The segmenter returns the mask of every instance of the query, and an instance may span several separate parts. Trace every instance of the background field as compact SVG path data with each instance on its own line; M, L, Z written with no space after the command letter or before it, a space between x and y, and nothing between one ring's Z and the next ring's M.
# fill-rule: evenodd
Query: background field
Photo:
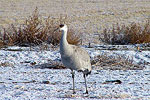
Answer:
M117 23L122 24L129 24L133 22L137 22L140 23L144 21L150 17L150 1L148 0L74 0L25 0L1 0L0 3L0 27L4 26L5 27L9 24L13 23L18 24L23 23L23 22L27 17L31 15L35 8L38 7L40 15L43 17L47 17L50 16L56 18L61 16L65 16L69 17L67 18L70 24L69 27L73 27L82 33L90 34L91 33L101 33L103 29L107 27L108 28Z

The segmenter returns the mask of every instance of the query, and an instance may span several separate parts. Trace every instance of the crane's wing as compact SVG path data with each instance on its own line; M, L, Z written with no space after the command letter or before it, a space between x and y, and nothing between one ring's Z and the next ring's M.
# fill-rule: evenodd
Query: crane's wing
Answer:
M90 57L87 51L82 48L81 48L77 46L72 45L73 51L75 56L79 58L81 60L85 62L90 62Z
M82 48L81 48L77 46L72 46L73 52L75 54L73 54L75 58L75 61L79 63L77 64L78 68L78 71L82 71L83 73L87 75L91 73L91 68L90 57L87 51Z

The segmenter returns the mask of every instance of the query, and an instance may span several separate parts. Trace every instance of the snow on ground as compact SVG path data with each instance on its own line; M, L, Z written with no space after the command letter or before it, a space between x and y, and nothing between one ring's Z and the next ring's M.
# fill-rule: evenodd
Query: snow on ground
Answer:
M97 55L103 54L116 55L123 55L127 57L131 57L136 63L143 64L147 64L145 70L125 70L127 71L119 70L93 70L91 74L87 77L88 84L89 94L84 94L85 90L83 77L81 73L76 72L75 81L75 86L77 94L72 94L72 80L71 75L69 69L43 69L30 67L32 62L38 65L42 64L47 63L51 60L60 60L60 55L58 50L55 51L51 50L48 51L44 50L30 50L30 48L11 47L11 48L4 49L0 50L0 100L22 100L22 99L26 100L30 99L31 100L41 100L45 99L49 100L68 99L103 99L107 100L112 99L116 100L127 99L131 99L146 100L150 99L150 69L148 69L150 66L148 62L150 62L150 51L144 51L140 52L133 50L101 50L90 48L86 48L92 58ZM120 84L116 84L112 83L104 84L106 80L120 80L123 82Z

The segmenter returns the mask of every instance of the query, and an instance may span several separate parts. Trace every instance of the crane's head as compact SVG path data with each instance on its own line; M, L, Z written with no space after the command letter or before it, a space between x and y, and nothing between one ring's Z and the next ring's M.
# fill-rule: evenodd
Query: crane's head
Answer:
M59 27L60 31L67 31L67 25L63 24L60 24Z
M60 31L67 31L67 25L64 24L60 24L59 27L54 30L54 32L59 30Z

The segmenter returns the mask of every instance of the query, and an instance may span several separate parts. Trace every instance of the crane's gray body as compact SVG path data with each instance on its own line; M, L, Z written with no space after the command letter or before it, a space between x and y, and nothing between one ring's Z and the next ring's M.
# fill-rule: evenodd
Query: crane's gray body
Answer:
M62 33L60 44L60 51L62 62L64 65L65 66L70 69L73 70L81 71L85 74L89 74L87 73L91 72L91 68L90 57L86 50L84 50L84 49L74 45L72 45L68 43L66 37L67 39L67 30L63 30Z

